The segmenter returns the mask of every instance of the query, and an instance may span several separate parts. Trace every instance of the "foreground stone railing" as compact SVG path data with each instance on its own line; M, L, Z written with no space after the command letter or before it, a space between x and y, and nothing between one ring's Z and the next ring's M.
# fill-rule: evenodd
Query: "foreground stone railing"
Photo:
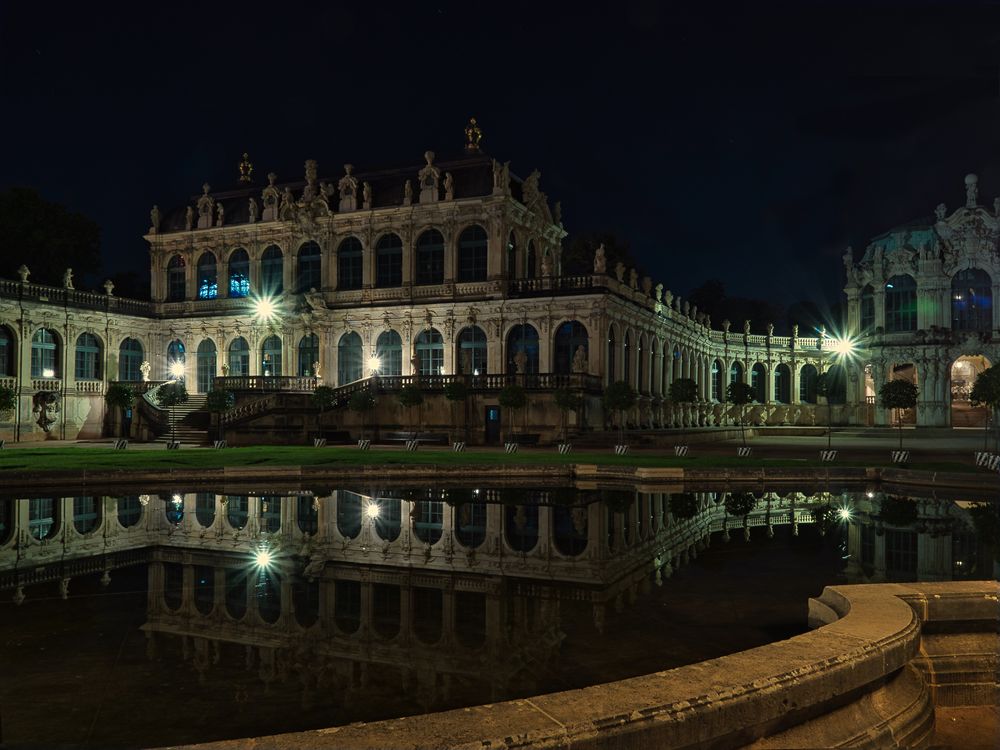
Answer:
M967 582L827 587L822 596L810 602L810 624L822 627L794 638L693 665L593 687L420 716L254 739L254 748L574 748L760 748L814 747L921 748L930 744L934 727L934 697L990 706L997 700L998 582ZM950 653L947 639L936 638L937 649L928 654L921 628L947 633L955 650ZM246 747L247 739L200 744L202 750ZM941 665L957 661L965 668L941 683Z

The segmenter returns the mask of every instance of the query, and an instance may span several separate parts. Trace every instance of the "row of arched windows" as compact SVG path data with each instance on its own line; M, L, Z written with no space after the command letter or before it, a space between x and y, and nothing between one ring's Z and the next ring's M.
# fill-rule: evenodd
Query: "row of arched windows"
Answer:
M987 272L977 267L956 271L951 282L951 329L958 331L989 331L993 328L992 299L992 280ZM884 330L888 333L915 331L918 325L917 306L918 294L917 283L909 274L894 275L886 281L884 289ZM875 292L872 285L868 284L862 289L860 297L860 325L863 333L874 329L876 318Z
M61 339L53 329L40 328L32 335L30 372L32 378L61 378ZM78 335L73 352L73 372L76 380L101 380L103 376L103 344L97 336L89 331ZM140 366L143 360L144 352L140 342L132 338L122 340L119 350L118 380L141 381ZM8 327L0 326L0 376L14 376L14 338Z
M246 297L253 291L265 296L279 295L284 291L283 266L283 252L272 244L262 253L260 290L251 290L249 255L244 248L236 248L228 257L228 279L223 280L229 297ZM488 244L486 231L477 224L463 230L458 239L456 266L456 279L461 282L487 280ZM443 235L437 229L429 229L420 234L415 244L414 283L418 285L431 285L443 283L445 266L445 243ZM396 233L388 233L377 241L374 254L376 287L398 287L403 285L403 242ZM344 239L336 249L337 285L338 290L360 289L364 283L364 249L358 237L351 236ZM321 246L310 240L300 247L295 257L294 289L298 294L323 287ZM213 299L219 296L218 260L213 252L207 251L199 255L196 265L196 298ZM181 301L186 299L186 264L182 255L174 255L167 264L167 301Z

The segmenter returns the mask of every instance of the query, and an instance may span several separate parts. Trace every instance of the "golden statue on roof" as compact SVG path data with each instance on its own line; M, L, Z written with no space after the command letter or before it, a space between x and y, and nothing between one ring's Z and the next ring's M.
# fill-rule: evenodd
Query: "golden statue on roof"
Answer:
M239 165L239 174L240 172L239 181L241 183L250 183L252 180L253 165L249 160L248 152L244 152L242 159Z
M465 129L466 143L464 148L468 151L478 151L480 142L483 134L477 123L476 118L472 117Z

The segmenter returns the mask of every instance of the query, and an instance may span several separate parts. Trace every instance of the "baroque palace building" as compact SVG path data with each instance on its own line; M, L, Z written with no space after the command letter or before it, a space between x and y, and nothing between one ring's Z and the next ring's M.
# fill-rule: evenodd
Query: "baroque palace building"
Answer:
M754 424L814 425L827 420L827 408L817 409L816 378L826 368L842 372L833 338L751 332L750 321L713 328L710 316L631 268L607 266L603 247L596 248L591 271L572 275L563 272L561 208L542 192L538 170L522 179L480 149L481 132L473 119L468 126L464 151L443 160L428 150L421 165L363 171L345 163L341 174L323 180L316 161L306 161L304 178L281 182L274 173L258 184L246 155L235 188L214 192L208 184L186 204L164 212L154 205L149 232L151 302L119 298L107 282L104 294L74 290L69 269L62 288L32 284L25 266L18 281L0 280L0 375L21 397L2 428L8 440L91 437L117 429L102 398L110 381L129 381L148 397L139 401L133 437L151 437L167 429L150 395L160 383L182 375L193 395L221 386L237 394L237 408L225 417L230 436L238 443L241 432L258 440L302 441L309 393L320 382L347 395L359 386L391 391L415 380L431 394L458 377L468 384L471 399L462 422L470 442L497 441L504 418L496 397L506 383L524 384L531 397L518 421L521 431L552 439L561 418L550 397L555 388L575 388L587 405L571 418L573 429L602 428L605 423L598 396L609 381L627 380L640 392L639 404L627 418L632 427L650 429L733 424L739 410L725 403L725 384L739 378L750 382L758 399L747 415ZM700 396L695 404L673 404L666 398L669 385L682 376L696 380ZM432 400L420 417L425 426L446 428L456 421L443 400ZM380 400L373 423L402 425L406 420L391 398ZM856 417L856 411L835 394L834 422ZM354 430L346 408L334 420Z

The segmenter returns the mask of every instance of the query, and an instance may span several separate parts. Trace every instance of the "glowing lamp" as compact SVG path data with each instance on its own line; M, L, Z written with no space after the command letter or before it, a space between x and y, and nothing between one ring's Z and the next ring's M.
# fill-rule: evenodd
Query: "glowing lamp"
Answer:
M367 505L365 509L365 516L371 520L376 520L379 516L380 511L379 506L377 503L372 502Z
M851 520L852 514L850 508L846 507L840 507L837 512L839 519L846 522Z
M843 357L851 355L855 349L855 344L851 339L847 338L834 339L834 344L833 349L836 354Z
M266 323L270 322L275 317L277 310L277 306L272 297L262 297L255 300L253 304L253 313L254 317L257 322Z
M373 374L377 374L380 368L380 358L377 356L371 356L368 360L368 367L369 371Z
M50 368L44 368L42 372L42 376L46 378L51 378L55 376L54 369Z
M185 373L185 366L183 362L175 361L169 365L169 372L172 378L176 380L183 378Z

